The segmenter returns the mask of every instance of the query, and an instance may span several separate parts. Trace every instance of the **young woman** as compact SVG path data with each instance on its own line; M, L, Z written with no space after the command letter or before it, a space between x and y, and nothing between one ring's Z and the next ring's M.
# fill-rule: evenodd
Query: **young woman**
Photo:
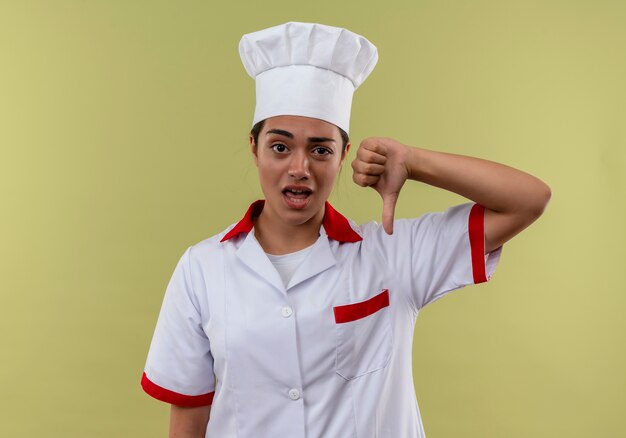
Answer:
M424 437L413 387L411 362L413 328L420 308L465 285L487 281L495 269L503 244L540 217L551 196L548 186L531 175L497 163L405 145L393 139L372 137L362 141L352 164L354 182L374 188L382 197L382 226L374 222L359 226L342 216L326 201L350 149L344 112L320 115L319 89L312 95L307 93L317 83L309 78L301 86L297 106L284 107L285 98L269 103L257 91L257 110L249 142L265 199L253 203L241 220L217 235L186 249L168 286L142 380L143 387L150 395L171 404L170 437ZM394 207L406 180L418 181L458 193L472 201L438 213L430 213L415 219L394 220ZM292 54L297 35L326 40L335 51L363 39L342 29L315 24L289 23L255 34L256 41L276 41L276 35L287 39ZM299 66L287 80L296 83L304 76ZM356 56L356 66L371 65L370 58ZM328 78L317 78L325 88Z

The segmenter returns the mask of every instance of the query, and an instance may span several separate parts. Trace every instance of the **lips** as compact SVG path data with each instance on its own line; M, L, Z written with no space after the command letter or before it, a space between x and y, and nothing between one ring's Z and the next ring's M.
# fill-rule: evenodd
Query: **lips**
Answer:
M303 186L287 186L282 191L284 199L288 206L295 209L304 209L308 204L310 195L314 192L309 187Z

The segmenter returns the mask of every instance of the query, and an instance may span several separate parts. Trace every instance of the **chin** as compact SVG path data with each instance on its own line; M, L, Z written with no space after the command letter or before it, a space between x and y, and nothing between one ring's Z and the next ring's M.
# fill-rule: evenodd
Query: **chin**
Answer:
M294 205L287 202L282 198L280 205L280 214L284 221L295 226L305 224L314 218L324 207L324 202L321 203L317 202L313 199L309 199L305 205Z
M288 209L283 216L284 221L290 224L295 226L304 224L308 222L313 219L316 213L315 211L311 211L308 209L296 210Z

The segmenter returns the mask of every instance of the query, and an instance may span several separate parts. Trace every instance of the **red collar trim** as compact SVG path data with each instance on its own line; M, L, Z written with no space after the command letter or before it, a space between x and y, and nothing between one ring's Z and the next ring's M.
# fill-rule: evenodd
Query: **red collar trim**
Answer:
M325 206L325 212L322 224L329 238L337 241L351 243L361 241L362 237L352 229L347 219L333 208L327 200ZM253 227L253 219L261 213L265 204L265 200L257 200L251 204L243 218L222 238L220 242L226 241L242 233L248 233Z
M352 229L347 219L333 208L327 200L325 206L325 214L323 220L323 225L328 237L337 241L351 243L361 241L362 237Z

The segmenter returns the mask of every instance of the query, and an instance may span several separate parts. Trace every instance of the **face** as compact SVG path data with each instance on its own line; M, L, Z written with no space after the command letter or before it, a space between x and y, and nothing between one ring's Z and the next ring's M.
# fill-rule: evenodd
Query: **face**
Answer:
M266 199L263 215L268 214L272 220L278 220L291 225L300 225L313 220L321 220L325 203L331 192L350 145L346 146L346 151L342 153L342 139L339 130L335 125L319 119L297 116L275 116L267 119L258 137L258 145L250 135L250 142L255 162L258 168L261 187Z

